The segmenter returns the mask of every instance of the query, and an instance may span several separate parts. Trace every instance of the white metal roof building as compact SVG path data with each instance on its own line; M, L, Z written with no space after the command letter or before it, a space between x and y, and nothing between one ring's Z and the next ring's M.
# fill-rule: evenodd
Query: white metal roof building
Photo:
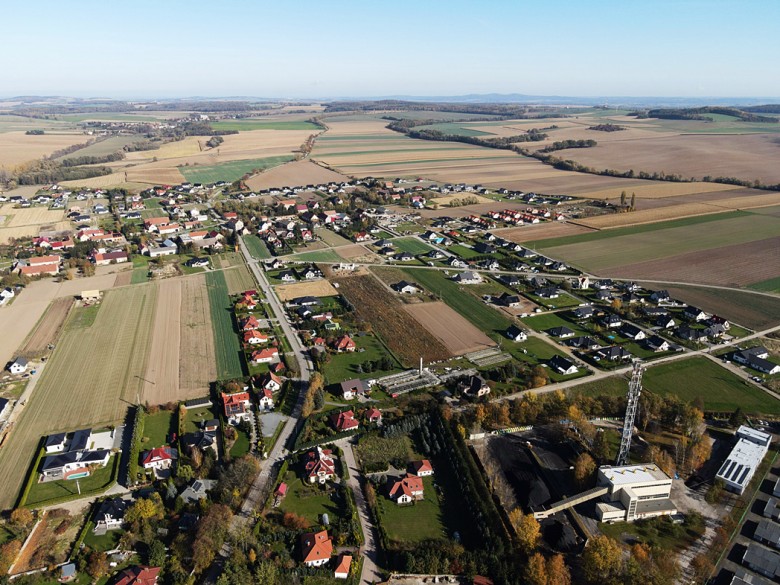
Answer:
M739 427L735 435L738 440L728 457L716 475L717 478L723 479L726 484L726 489L741 495L744 491L767 452L771 441L771 435L748 427L743 425Z
M599 468L597 485L608 489L602 497L603 502L597 504L597 514L600 521L628 521L662 515L669 515L677 513L677 508L669 498L673 480L655 464L640 464L615 467L605 466Z

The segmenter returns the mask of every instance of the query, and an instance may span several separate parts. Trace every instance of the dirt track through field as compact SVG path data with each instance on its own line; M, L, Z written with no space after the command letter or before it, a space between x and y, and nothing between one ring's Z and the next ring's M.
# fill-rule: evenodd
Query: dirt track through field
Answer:
M157 305L155 310L149 354L142 392L142 400L151 404L161 404L179 399L179 361L180 337L181 279L168 279L158 283Z
M410 305L405 305L404 309L416 320L435 337L440 340L453 355L460 355L496 346L495 342L451 308L442 302L434 302Z
M22 355L29 359L34 359L41 353L45 351L49 344L53 343L57 337L67 317L69 312L75 301L74 297L63 297L54 301L51 305L45 316L36 329L22 350Z
M195 398L208 394L208 384L217 379L215 351L210 309L204 274L199 274L193 277L182 280L182 297L180 317L180 335L179 378L180 391L183 398Z

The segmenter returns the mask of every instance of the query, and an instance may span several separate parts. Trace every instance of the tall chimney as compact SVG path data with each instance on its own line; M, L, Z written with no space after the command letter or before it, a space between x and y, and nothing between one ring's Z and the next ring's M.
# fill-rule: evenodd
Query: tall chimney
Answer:
M422 377L423 369L423 359L421 355L420 360L420 366L419 373Z

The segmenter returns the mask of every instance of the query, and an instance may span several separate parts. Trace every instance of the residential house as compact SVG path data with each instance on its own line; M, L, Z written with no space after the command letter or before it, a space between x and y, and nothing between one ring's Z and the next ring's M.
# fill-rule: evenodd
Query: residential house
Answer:
M129 501L120 497L104 500L100 505L94 517L94 532L118 529L123 525L125 513L129 507Z
M191 258L185 263L188 267L192 268L201 267L206 267L210 264L208 258Z
M296 282L297 280L294 271L290 270L287 270L280 272L278 278L283 282Z
M90 258L93 263L97 266L101 266L105 265L123 263L128 261L128 257L127 253L123 251L119 251L102 253L93 250L93 252Z
M667 290L662 290L660 291L656 291L652 293L650 298L654 302L663 302L669 300L670 296Z
M340 385L342 397L347 400L351 400L359 395L365 395L365 387L360 379L353 379L347 381L341 382Z
M559 297L559 289L552 287L548 287L544 288L540 288L535 291L535 294L540 297L546 299L554 299Z
M318 483L323 484L334 479L336 475L335 464L331 451L326 449L324 451L320 446L316 446L314 450L307 453L304 459L304 478L310 483Z
M461 284L479 284L482 282L482 278L480 274L475 272L468 271L466 272L460 273L453 277L453 280Z
M305 533L301 535L302 562L308 567L318 567L327 564L333 551L333 547L331 538L325 530L319 532Z
M399 505L410 503L415 500L420 500L424 499L424 487L422 478L407 473L405 477L388 484L389 486L389 497Z
M648 338L645 343L648 348L655 352L662 352L670 350L670 345L668 341L657 335L653 335Z
M260 409L263 409L268 411L273 410L274 402L272 392L270 389L258 389L258 405Z
M589 351L597 349L601 347L599 343L591 337L587 336L580 336L569 339L565 344L570 347L574 347L582 351Z
M251 356L251 361L257 364L264 363L270 363L279 358L279 353L277 348L272 347L270 348L266 348L259 351L253 352Z
M597 300L604 301L609 301L613 299L613 295L611 291L607 289L601 289L597 291L595 296Z
M345 553L342 553L337 559L336 563L336 567L334 571L334 578L339 579L346 579L349 577L350 569L352 561L352 556Z
M215 454L217 453L216 434L216 429L212 430L200 430L193 433L187 433L181 436L181 444L185 451L186 452L191 453L194 448L204 452L208 449L212 450Z
M110 450L86 451L82 451L70 450L70 451L56 455L49 456L44 459L41 469L44 476L51 477L56 477L67 480L73 477L83 477L91 474L89 467L94 464L104 468L108 463L111 455Z
M373 408L368 410L365 414L366 420L370 423L380 423L382 419L382 415L380 409Z
M643 310L644 314L649 318L665 316L669 315L668 309L661 307L645 307Z
M514 308L522 306L522 299L517 295L511 295L505 292L498 297L494 297L494 301L498 304L504 306Z
M121 571L116 577L111 585L156 585L161 568L148 566L135 565Z
M609 329L620 328L623 324L622 318L615 314L609 314L604 316L601 320L602 324Z
M458 385L459 390L465 394L468 394L473 396L480 397L489 394L491 389L483 377L475 375L460 381Z
M239 393L228 394L222 393L221 395L224 407L224 414L229 424L236 425L242 420L248 420L250 417L251 402L249 392L237 392Z
M521 282L520 278L514 275L502 275L497 279L507 286L516 287L520 286Z
M506 331L506 336L514 341L519 342L525 341L527 338L526 332L522 330L518 327L512 324Z
M614 282L610 279L602 279L595 282L594 287L599 290L606 290L614 288Z
M780 365L768 360L769 352L763 345L735 352L733 355L733 360L738 363L748 366L756 370L766 374L772 375L780 373Z
M594 310L592 306L583 306L578 308L574 310L574 315L579 319L587 319L591 318L594 314Z
M243 342L249 344L254 345L268 342L268 336L260 333L256 330L249 330L243 332Z
M723 337L726 333L726 329L720 324L714 324L707 327L704 331L706 335L710 338L714 339Z
M391 286L393 289L400 293L410 294L414 294L419 292L418 287L413 284L407 281L403 280Z
M553 336L561 339L565 339L576 336L576 332L565 326L559 326L561 327L556 327L549 330L548 333Z
M167 446L156 448L142 452L140 457L141 463L144 469L150 469L157 470L170 469L178 458L177 451Z
M27 360L21 357L18 357L7 367L11 374L20 374L25 372L27 368L28 364Z
M333 344L334 348L337 352L354 352L356 349L356 345L354 341L347 335L343 335L335 340Z
M701 309L697 307L692 306L688 306L684 311L684 316L689 319L697 321L702 321L707 319L708 315Z
M554 370L560 374L565 375L570 375L578 373L578 369L574 363L560 355L556 354L548 361L548 365Z
M691 341L705 341L707 338L707 336L703 329L696 329L691 327L687 325L683 325L677 328L676 333L680 338Z
M359 422L355 418L352 409L341 413L334 414L329 417L333 425L338 432L345 432L356 428L359 426Z
M637 341L644 340L646 336L645 332L640 328L632 324L628 323L624 323L620 330L621 335L630 339Z
M609 346L596 350L595 354L598 358L613 362L616 361L629 359L631 358L631 354L623 348L619 346Z
M281 378L272 372L268 372L259 383L258 387L265 390L269 390L273 392L278 391L281 387Z
M247 331L260 329L260 323L254 315L250 315L250 316L239 319L239 326L242 331Z
M655 324L658 327L665 329L675 327L676 322L669 314L664 316L660 316L656 319Z
M493 254L497 252L497 251L492 245L480 242L473 247L474 251L480 254Z
M434 474L432 466L429 460L421 460L419 461L413 461L411 464L415 474L419 477L430 476Z
M45 451L47 454L51 453L60 452L65 449L66 437L66 433L56 433L58 434L49 435L45 442Z

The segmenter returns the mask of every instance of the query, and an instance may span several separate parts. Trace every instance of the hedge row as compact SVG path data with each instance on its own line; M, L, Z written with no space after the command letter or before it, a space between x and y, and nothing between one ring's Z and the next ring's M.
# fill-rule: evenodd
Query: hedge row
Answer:
M38 453L28 474L27 482L21 495L20 495L18 507L24 507L26 500L33 485L37 482L39 465L42 458L45 453L45 437L39 441Z
M127 486L130 487L136 484L138 469L138 463L141 451L144 429L144 417L145 413L144 409L141 405L137 405L133 425L133 434L131 440L131 445L129 454L127 474Z

